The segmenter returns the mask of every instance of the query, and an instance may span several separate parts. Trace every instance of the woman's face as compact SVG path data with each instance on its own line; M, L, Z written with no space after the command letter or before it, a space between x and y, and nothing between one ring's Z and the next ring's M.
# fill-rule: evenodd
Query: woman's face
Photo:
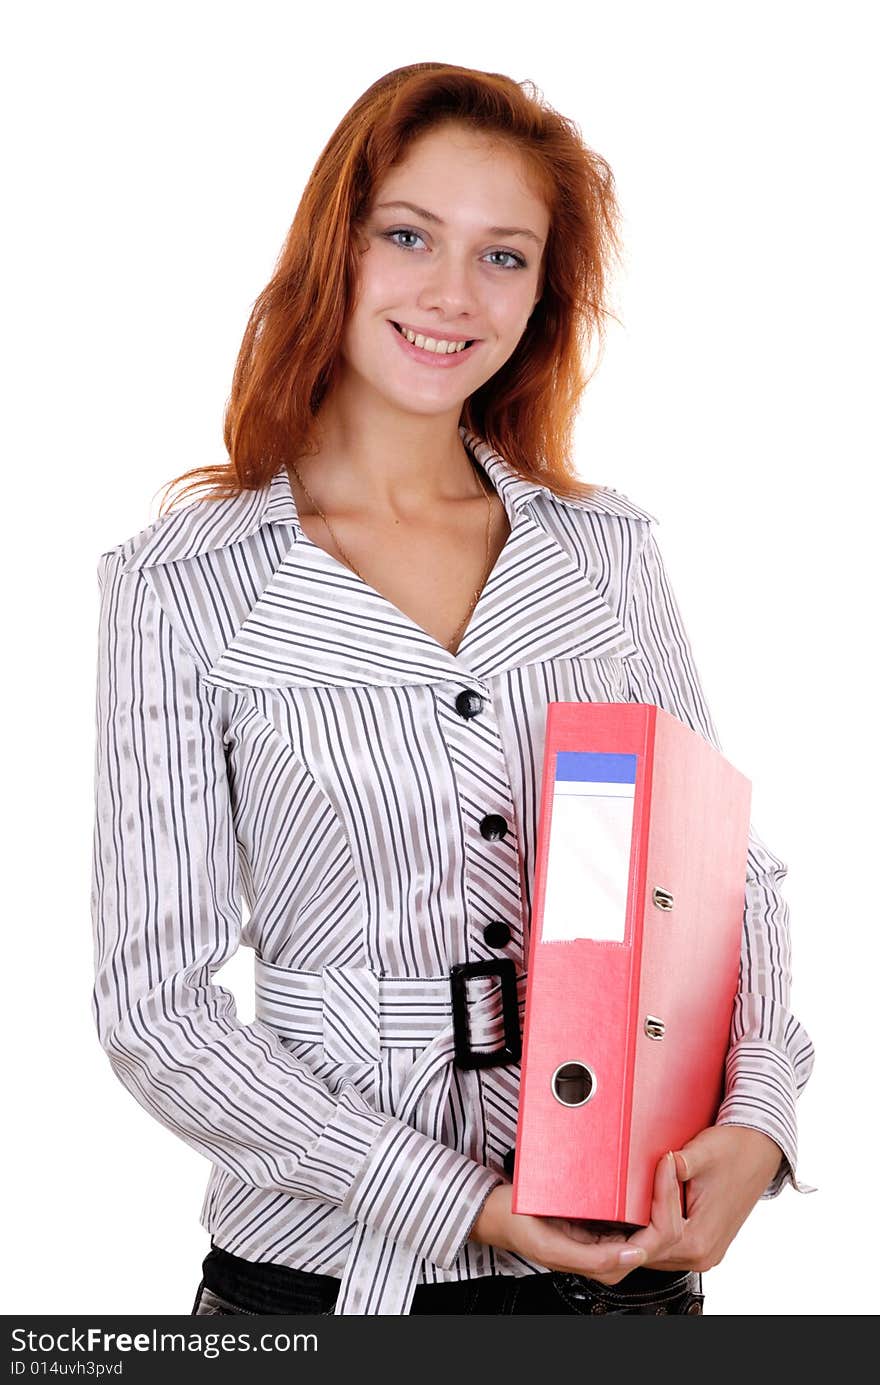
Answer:
M372 390L400 412L435 415L451 413L457 422L462 402L498 371L517 346L540 292L542 260L550 221L545 203L526 183L523 163L514 151L492 143L469 128L458 125L434 128L414 141L406 158L377 185L365 224L358 295L342 339L342 376L347 388ZM436 352L407 341L395 324L437 341L474 340L476 344L458 353Z

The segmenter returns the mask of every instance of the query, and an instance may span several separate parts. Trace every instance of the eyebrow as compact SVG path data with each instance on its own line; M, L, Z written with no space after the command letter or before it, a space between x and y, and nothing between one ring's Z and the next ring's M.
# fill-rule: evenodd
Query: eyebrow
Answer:
M374 210L395 207L401 207L406 208L424 219L441 226L446 224L441 218L434 213L417 205L404 201L393 201L375 205ZM507 237L518 236L528 237L540 247L544 242L532 231L527 228L492 226L487 228L488 234Z

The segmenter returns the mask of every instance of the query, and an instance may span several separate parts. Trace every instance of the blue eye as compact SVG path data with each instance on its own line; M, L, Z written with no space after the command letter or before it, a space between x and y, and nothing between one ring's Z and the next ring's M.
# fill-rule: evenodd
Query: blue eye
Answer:
M386 238L396 244L399 243L392 239L397 236L411 236L417 239L422 239L419 235L413 231L403 229L399 230L395 230L385 233ZM399 248L409 249L409 246L402 246Z
M527 267L525 259L516 252L504 250L495 250L488 252L489 255L506 257L513 264L497 264L493 267L505 269L522 269ZM382 233L383 237L405 250L410 250L414 248L412 245L402 244L394 238L400 236L411 237L418 241L423 239L420 234L408 228L398 228Z
M490 255L495 255L505 256L515 261L514 266L498 266L501 267L526 268L526 262L518 253L500 250L489 252Z

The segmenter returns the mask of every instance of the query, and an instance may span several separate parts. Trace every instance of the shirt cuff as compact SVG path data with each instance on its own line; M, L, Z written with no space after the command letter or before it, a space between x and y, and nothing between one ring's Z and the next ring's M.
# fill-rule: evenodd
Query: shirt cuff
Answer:
M313 1145L296 1162L293 1174L285 1186L296 1195L323 1200L342 1207L359 1174L370 1159L377 1143L388 1123L388 1116L370 1107L353 1083L346 1080L337 1095L337 1104Z
M799 1193L814 1192L815 1188L798 1180L796 1176L797 1151L796 1084L794 1069L788 1056L764 1041L740 1041L729 1050L726 1062L726 1094L715 1121L716 1125L741 1125L760 1131L774 1140L781 1150L783 1158L779 1168L761 1196L765 1199L777 1196L788 1183Z
M500 1174L426 1136L400 1120L391 1117L375 1143L368 1158L354 1180L342 1206L348 1214L393 1241L401 1241L421 1257L447 1270L452 1267L492 1189L505 1180Z

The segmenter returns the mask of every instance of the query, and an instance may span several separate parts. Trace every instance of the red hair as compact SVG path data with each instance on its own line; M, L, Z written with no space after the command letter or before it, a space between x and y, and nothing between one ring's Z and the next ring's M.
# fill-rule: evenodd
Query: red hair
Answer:
M335 376L341 340L358 281L358 232L366 219L375 187L419 135L445 122L462 123L518 152L549 211L550 225L543 266L542 293L515 351L499 370L464 402L460 422L487 442L520 474L563 494L588 498L595 487L578 479L570 459L573 428L581 395L595 370L586 369L585 347L603 343L610 264L619 254L619 213L610 166L584 143L577 126L547 105L531 82L449 64L424 62L396 69L369 86L343 118L315 163L271 278L253 306L236 363L223 427L228 463L189 470L168 486L188 481L183 494L208 484L212 500L262 488L285 461L316 451L316 416Z

